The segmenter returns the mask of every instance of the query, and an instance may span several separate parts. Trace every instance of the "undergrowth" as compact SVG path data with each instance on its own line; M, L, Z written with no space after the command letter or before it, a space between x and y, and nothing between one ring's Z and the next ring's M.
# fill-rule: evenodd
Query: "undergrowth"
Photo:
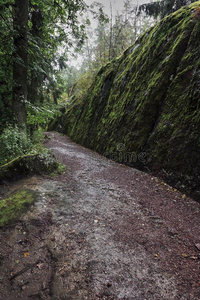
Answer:
M60 110L62 105L58 106L54 104L44 104L42 107L41 104L32 104L27 101L27 123L28 135L21 131L19 129L17 125L10 124L6 124L5 128L1 131L0 138L0 166L5 164L9 162L18 157L29 154L39 154L41 153L45 155L47 153L47 149L44 148L42 144L43 140L43 131L45 131L50 121L57 117L61 114Z

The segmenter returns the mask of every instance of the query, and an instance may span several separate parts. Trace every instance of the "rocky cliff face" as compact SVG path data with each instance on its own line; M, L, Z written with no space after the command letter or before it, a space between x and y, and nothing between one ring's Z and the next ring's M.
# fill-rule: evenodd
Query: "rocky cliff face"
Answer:
M134 45L125 51L122 56L108 64L99 71L91 87L81 103L74 102L62 117L61 121L63 132L71 136L73 140L81 144L120 162L149 171L162 177L173 185L192 194L195 198L200 199L200 37L200 1L181 9L163 20L140 37Z

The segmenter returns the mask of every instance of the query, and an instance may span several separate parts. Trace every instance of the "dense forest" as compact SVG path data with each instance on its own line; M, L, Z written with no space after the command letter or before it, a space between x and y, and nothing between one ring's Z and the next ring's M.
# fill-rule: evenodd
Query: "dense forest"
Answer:
M102 80L105 66L111 62L110 66L114 66L119 57L127 56L128 50L135 42L136 47L141 38L141 34L148 32L142 38L148 43L147 36L151 36L150 28L181 7L195 1L179 0L168 0L135 5L129 0L124 0L122 11L115 11L114 4L110 2L109 13L101 2L95 2L90 6L82 0L50 0L44 1L0 0L0 6L0 142L0 162L1 166L18 157L25 155L35 155L45 152L41 144L43 137L42 132L47 129L49 124L56 120L75 103L84 103L85 95L92 84L95 75L98 82L99 73ZM143 49L139 47L140 53L136 52L138 57L147 55L144 42ZM151 114L150 109L145 112L144 119L150 114L150 119L154 118ZM176 30L176 25L171 25L167 18L165 24L172 26L171 30ZM113 134L113 125L110 123L110 134L110 138ZM97 145L91 147L97 150L100 146L96 140ZM159 45L163 37L161 36L157 38ZM62 124L60 123L56 130L61 130ZM198 9L194 14L198 20ZM77 121L72 118L74 126ZM154 63L150 68L156 68ZM88 122L88 118L85 114L86 122ZM138 89L141 84L138 80ZM176 76L169 72L170 76ZM90 115L90 107L87 111ZM103 131L106 122L102 126Z
M0 149L1 164L32 149L35 142L39 137L38 127L45 126L48 120L48 117L52 117L56 109L56 106L51 107L52 102L57 104L58 96L60 92L58 89L59 79L59 67L62 67L64 63L62 55L57 54L60 46L66 49L73 45L74 51L77 51L83 42L85 34L83 25L78 24L78 16L84 9L84 5L82 1L18 1L1 1L0 6L0 26L1 30L0 63L0 115L1 151Z

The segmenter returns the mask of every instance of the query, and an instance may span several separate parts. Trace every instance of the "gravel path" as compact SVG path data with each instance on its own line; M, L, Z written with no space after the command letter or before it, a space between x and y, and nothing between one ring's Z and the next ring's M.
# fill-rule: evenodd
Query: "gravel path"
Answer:
M21 187L26 187L38 191L38 198L36 203L26 215L13 226L2 229L0 233L0 254L3 260L0 269L0 300L32 299L79 300L86 299L90 300L105 299L146 300L144 299L167 300L200 300L200 205L156 178L134 169L118 164L103 157L70 141L70 139L57 133L47 133L51 139L47 141L46 145L67 168L66 173L55 178L44 178L34 177L22 180L10 186L6 187L10 192Z

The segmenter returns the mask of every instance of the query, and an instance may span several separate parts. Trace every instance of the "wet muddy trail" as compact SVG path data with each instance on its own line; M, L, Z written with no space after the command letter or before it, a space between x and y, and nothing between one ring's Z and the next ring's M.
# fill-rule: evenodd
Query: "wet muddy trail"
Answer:
M37 201L31 208L15 225L1 229L0 234L0 300L33 299L74 300L120 299L133 300L143 300L148 299L165 300L200 300L200 204L193 201L154 177L134 169L120 165L74 143L68 138L57 133L47 133L50 137L46 145L67 168L66 173L55 178L41 177L34 177L18 181L14 184L3 187L2 193L9 192L24 187L37 191Z

